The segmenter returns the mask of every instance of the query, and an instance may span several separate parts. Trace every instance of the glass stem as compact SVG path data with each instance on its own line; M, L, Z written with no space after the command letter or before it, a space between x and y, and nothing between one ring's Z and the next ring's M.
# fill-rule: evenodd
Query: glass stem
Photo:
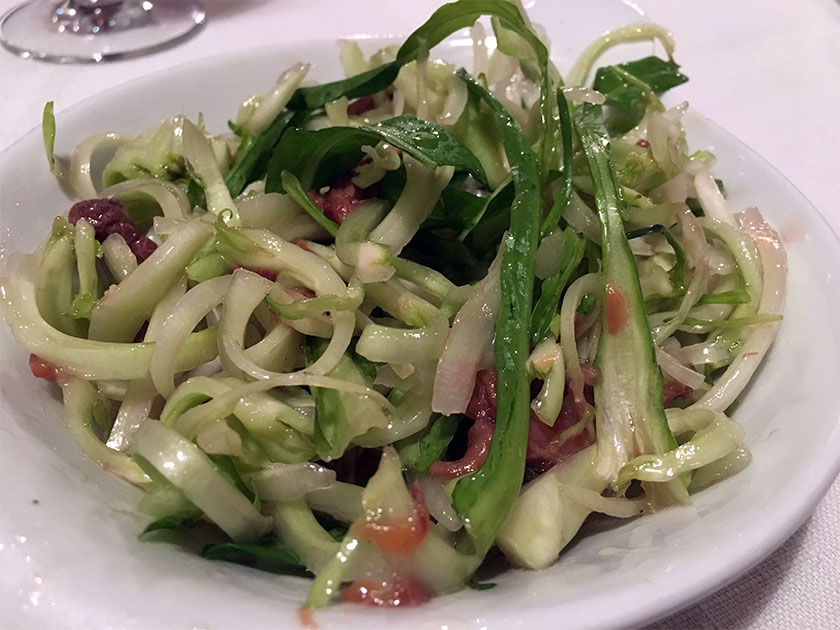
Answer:
M100 33L124 30L144 25L150 20L153 3L139 0L65 0L54 7L52 21L59 32L68 32L83 35L94 35Z

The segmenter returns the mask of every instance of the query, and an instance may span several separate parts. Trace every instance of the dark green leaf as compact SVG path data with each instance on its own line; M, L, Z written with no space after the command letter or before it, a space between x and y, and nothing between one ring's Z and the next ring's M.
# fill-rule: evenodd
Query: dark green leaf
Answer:
M206 207L206 202L204 189L198 181L190 177L187 187L187 198L191 208L200 207Z
M478 159L445 127L408 115L404 115L380 122L374 129L384 141L403 150L428 167L434 167L442 165L451 165L460 170L467 171L478 180L486 183L486 176Z
M276 148L268 167L266 192L283 192L285 188L279 177L284 170L297 176L305 190L316 189L329 184L348 173L364 156L362 146L373 146L383 141L396 147L429 167L448 165L468 172L481 181L485 179L484 172L477 158L448 130L438 125L409 116L401 116L372 127L331 127L315 131L294 129L284 134Z
M297 555L284 547L276 541L271 540L263 544L251 544L231 543L209 544L204 546L201 551L201 556L208 559L225 561L251 565L259 564L261 568L299 569L305 566Z
M478 582L473 580L469 580L466 585L466 586L472 590L479 591L483 591L488 590L493 588L498 584L490 582Z
M331 235L335 237L338 231L338 224L330 219L318 208L305 191L300 181L291 173L285 170L280 173L281 181L285 190L290 197L299 205L320 225Z
M643 99L643 93L641 88L627 80L621 73L616 71L617 67L649 86L655 93L662 93L687 81L687 77L679 72L679 66L672 60L667 61L655 56L650 56L642 59L613 66L602 67L596 72L594 88L606 96L608 105L617 109L626 111L634 109Z
M557 311L562 295L574 272L578 267L583 259L585 247L585 239L577 235L572 228L568 227L563 230L563 257L560 268L556 273L543 281L540 290L540 296L530 316L530 336L531 344L535 346L546 334L553 318Z
M454 238L445 237L428 230L421 230L415 236L400 256L429 267L443 274L451 281L458 285L468 284L476 281L486 275L488 265L487 261L479 260L467 246Z
M229 129L237 136L243 139L247 133L244 129L233 121L228 120L227 124Z
M439 200L428 219L421 226L421 230L442 229L448 229L460 234L469 228L478 220L485 210L489 201L490 197L482 197L460 189L450 184L443 191Z
M693 215L697 217L704 217L705 214L697 199L692 197L686 198L686 204L689 208Z
M581 300L579 307L579 312L585 316L590 314L595 305L596 299L595 295L592 293L586 293Z
M250 141L243 139L243 144L237 152L233 165L225 178L225 182L232 197L240 194L247 184L262 178L265 174L272 152L282 136L292 122L295 115L291 112L284 112L277 116L270 126L254 139Z
M482 15L496 16L503 26L524 39L532 48L539 65L541 82L540 112L544 133L542 152L544 163L548 163L556 146L552 108L548 91L548 52L544 45L531 30L516 5L506 0L461 0L440 6L430 18L409 36L398 51L395 61L343 80L297 90L290 102L289 107L296 110L309 110L320 107L343 96L351 99L375 93L387 87L393 82L402 66L416 60L421 51L428 51L456 31L470 26Z
M355 365L366 379L371 382L376 378L377 370L377 364L360 355L353 350L350 352L350 356Z
M644 86L649 86L653 92L662 93L689 80L679 70L679 66L672 60L665 61L653 55L636 61L601 68L597 71L594 84L595 89L606 95L606 104L614 109L607 123L609 130L613 133L625 132L638 124L644 114L645 107Z
M514 199L514 186L512 182L508 182L507 184L499 188L488 201L484 211L473 226L468 226L462 233L460 237L464 243L479 259L488 261L494 258L498 249L502 236L509 226L511 210Z
M290 108L296 110L311 110L322 106L344 96L350 99L361 97L383 90L392 84L398 74L400 66L393 61L373 69L345 79L316 86L300 88L296 91L289 103Z
M365 145L375 146L378 142L379 136L367 128L345 127L331 127L315 131L292 129L285 133L275 150L268 167L266 185L266 192L286 192L280 177L283 170L293 174L300 180L304 190L316 189L329 184L348 173L364 156L361 147Z
M207 456L212 460L220 474L226 478L243 494L253 503L257 498L252 490L242 481L233 458L227 455L211 454Z
M555 228L567 205L571 196L572 188L573 150L572 126L568 104L562 90L558 88L557 95L558 110L563 153L563 167L560 173L560 191L542 225L541 232L542 239L546 236Z
M584 256L587 273L595 273L601 271L601 247L597 244L587 239Z
M346 535L349 530L349 524L342 524L342 526L334 526L327 530L327 533L335 540L339 542L343 541Z
M460 416L444 416L436 414L425 430L398 442L395 445L404 465L420 472L425 472L431 464L438 460L454 436L459 424Z
M140 534L141 537L152 532L163 530L168 530L183 531L193 529L201 520L197 518L185 518L176 516L163 518L156 520L148 524Z
M453 504L457 512L467 523L467 531L477 554L486 553L510 511L520 490L525 468L525 454L528 435L529 383L525 368L529 347L528 322L531 312L534 278L534 261L539 235L540 194L537 160L520 127L505 109L489 92L462 70L457 73L464 80L469 91L479 96L494 111L511 169L514 196L510 213L510 221L500 266L501 306L496 327L495 364L498 377L497 412L494 437L486 460L478 471L457 481L453 497Z

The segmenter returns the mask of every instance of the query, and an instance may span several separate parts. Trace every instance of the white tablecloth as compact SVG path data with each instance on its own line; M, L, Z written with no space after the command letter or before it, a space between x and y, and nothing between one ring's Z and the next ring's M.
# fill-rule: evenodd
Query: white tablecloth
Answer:
M677 58L692 79L681 93L695 107L762 155L800 189L812 201L838 234L840 229L840 5L836 0L692 0L637 0L651 19L667 26L677 38ZM349 1L206 1L209 22L195 37L173 48L137 59L96 66L62 66L23 60L0 50L0 151L39 123L44 101L55 100L57 113L98 92L151 72L226 51L304 38L312 31L299 25L317 24L318 37L329 39L357 34L406 34L440 4L435 0L381 0L382 11L360 13L358 3ZM793 628L826 629L840 627L840 481L835 483L814 514L784 546L743 577L685 611L654 624L654 628ZM0 0L0 12L12 7L15 1ZM313 4L318 6L321 19L313 20ZM580 8L586 0L566 0Z

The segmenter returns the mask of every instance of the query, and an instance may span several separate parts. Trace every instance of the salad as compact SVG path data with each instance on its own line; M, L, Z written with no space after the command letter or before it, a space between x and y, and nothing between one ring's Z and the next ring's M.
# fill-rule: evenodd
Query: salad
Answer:
M554 563L591 513L626 519L690 502L691 493L743 469L750 460L740 427L725 413L748 384L773 340L784 306L786 262L779 238L755 207L733 215L708 151L691 152L681 123L686 104L666 110L658 95L687 81L674 60L671 35L651 23L622 27L593 42L564 77L550 60L545 36L516 1L462 0L443 5L400 46L387 47L366 58L354 42L340 43L347 79L308 85L306 63L288 68L269 92L246 99L226 133L214 135L203 122L176 115L135 138L109 132L88 138L67 159L54 155L55 124L51 103L45 108L43 130L50 169L79 200L57 218L37 253L11 256L0 277L3 314L17 342L29 353L32 373L61 387L68 427L87 456L144 491L138 509L151 517L142 538L176 541L204 556L312 578L304 611L339 600L378 606L414 605L464 586L490 588L473 577L494 547L514 566L540 570ZM432 56L435 45L466 27L474 44L472 73ZM600 55L617 43L658 39L667 54L599 67Z

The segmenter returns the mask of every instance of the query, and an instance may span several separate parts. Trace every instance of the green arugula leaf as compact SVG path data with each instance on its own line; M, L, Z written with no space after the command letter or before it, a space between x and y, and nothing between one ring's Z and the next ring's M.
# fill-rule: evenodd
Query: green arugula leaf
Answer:
M253 566L263 570L300 575L306 574L305 566L296 554L283 546L277 541L271 538L260 544L243 544L230 542L205 545L201 551L201 556L207 559L224 561Z
M539 233L540 196L537 160L521 129L506 110L491 94L464 71L458 71L469 90L482 98L495 114L511 169L514 194L500 272L502 306L496 327L495 362L498 376L497 413L494 437L486 461L478 471L458 480L453 496L453 505L460 516L465 519L467 531L477 554L486 554L516 500L524 476L530 393L525 367L529 349L528 321L531 313L534 278L534 261Z
M541 94L540 99L540 116L544 134L541 149L541 161L545 166L550 162L557 144L556 129L549 92L548 51L538 37L532 32L517 6L506 0L461 0L440 6L430 18L410 35L400 48L394 61L345 79L317 86L297 89L289 104L290 108L296 110L313 110L344 96L351 99L375 93L384 89L393 83L401 67L416 60L421 51L428 51L450 35L473 24L480 16L487 15L495 17L503 27L519 37L533 49L540 73Z
M318 223L331 235L335 237L338 232L339 225L324 215L324 214L314 203L310 198L304 189L300 181L290 172L283 170L280 175L283 186L289 196L299 205Z
M235 197L241 193L248 183L260 179L265 175L272 152L282 136L292 123L295 115L291 111L280 114L267 129L254 139L249 136L245 139L237 152L233 165L225 178L225 182L231 195Z
M547 236L557 225L570 199L572 190L573 147L572 128L569 107L562 90L557 89L557 99L563 154L563 167L560 173L561 185L560 191L542 225L540 238Z
M664 60L654 56L650 56L636 61L600 68L596 73L594 88L605 95L607 105L613 108L612 114L607 121L607 127L611 133L624 132L636 126L643 117L646 105L645 86L654 92L660 94L687 81L687 77L679 72L679 66L672 60Z
M458 233L470 228L473 223L477 221L484 212L490 197L482 197L460 189L450 184L443 191L439 200L428 219L421 226L420 230L445 229L453 230Z
M582 298L579 306L578 311L581 315L585 316L590 314L595 305L596 299L595 295L592 293L586 293Z
M483 212L474 225L466 227L459 238L480 260L490 261L495 257L502 236L509 226L510 222L511 209L515 194L513 182L509 180L506 184L497 189L489 199Z
M457 239L444 237L430 230L420 230L415 236L400 256L429 267L443 274L451 281L457 285L461 285L476 282L486 274L489 263L483 260L478 259L471 249Z
M617 67L648 85L655 93L661 93L688 81L688 78L679 71L679 65L672 60L664 60L655 56L650 56L639 60L601 68L596 72L594 88L604 94L607 99L606 104L619 110L632 110L643 98L643 93L641 88L631 83L620 73L614 69Z
M485 181L484 172L479 161L449 130L437 124L421 120L412 116L404 115L383 122L375 126L365 127L331 127L315 131L293 129L284 134L276 148L267 170L266 192L284 192L285 188L280 177L283 171L287 171L299 178L305 190L316 189L328 184L345 175L364 157L362 146L373 146L383 141L403 151L430 168L446 165L454 166L458 170L467 171L480 181Z
M189 518L174 516L172 517L167 517L156 520L148 524L140 534L141 537L152 532L164 530L183 531L193 529L202 519L189 517Z
M338 99L343 96L352 99L368 95L382 90L391 85L396 78L401 65L391 62L378 67L348 78L316 86L300 88L296 91L289 103L288 107L294 110L301 111L315 109Z
M568 227L563 230L563 258L560 269L554 274L543 281L540 290L540 296L531 314L530 323L530 336L531 344L535 346L546 334L553 318L557 312L562 295L574 272L578 267L583 259L585 247L585 239L577 234L572 228Z
M404 465L420 472L425 472L431 464L438 460L451 441L459 425L460 416L448 416L436 415L424 431L397 442L395 446Z
M402 115L379 123L374 129L386 142L407 152L417 160L429 167L435 167L443 165L452 165L458 170L467 171L483 184L487 181L483 168L476 156L445 127L408 115Z

